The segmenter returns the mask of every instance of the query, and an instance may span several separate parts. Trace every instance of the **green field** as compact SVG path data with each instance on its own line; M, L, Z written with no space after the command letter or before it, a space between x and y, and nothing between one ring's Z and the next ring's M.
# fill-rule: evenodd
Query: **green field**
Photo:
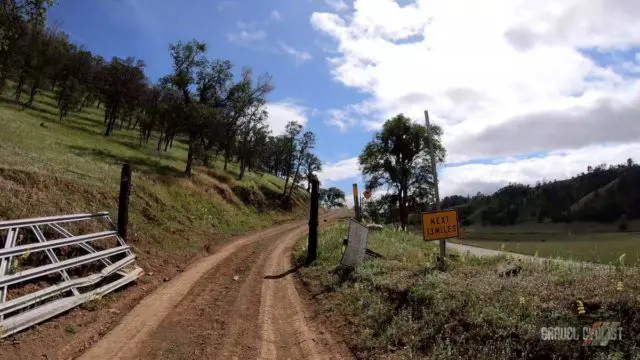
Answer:
M464 229L461 238L455 241L465 244L493 249L532 255L536 254L541 257L554 257L603 263L615 262L623 253L628 264L640 264L640 232L631 231L623 232L611 232L612 225L586 224L573 223L575 224L526 224L507 227L472 227ZM630 227L637 228L637 222L633 222Z

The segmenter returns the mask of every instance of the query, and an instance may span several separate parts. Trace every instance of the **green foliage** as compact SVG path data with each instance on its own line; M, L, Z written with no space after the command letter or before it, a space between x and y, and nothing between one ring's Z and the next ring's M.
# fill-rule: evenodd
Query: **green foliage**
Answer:
M500 189L491 195L478 194L472 197L465 197L456 195L444 198L442 202L444 208L453 207L458 208L462 221L467 218L485 225L511 225L519 223L535 221L542 224L547 221L558 222L597 222L612 223L624 215L631 219L640 219L640 167L631 160L619 165L613 166L600 165L568 180L540 183L535 186L519 184L511 184Z
M359 162L363 175L369 178L366 188L371 190L384 186L390 188L396 196L401 221L403 228L407 226L409 209L423 210L433 203L433 190L434 182L432 177L431 160L429 152L429 141L432 141L437 163L445 160L445 150L441 143L442 129L436 125L431 127L431 136L427 135L427 130L424 126L414 123L404 115L400 114L386 121L383 127L365 147L359 157Z
M319 200L322 206L324 206L330 209L335 208L340 208L346 206L345 193L337 187L331 187L327 189L320 189L319 194Z

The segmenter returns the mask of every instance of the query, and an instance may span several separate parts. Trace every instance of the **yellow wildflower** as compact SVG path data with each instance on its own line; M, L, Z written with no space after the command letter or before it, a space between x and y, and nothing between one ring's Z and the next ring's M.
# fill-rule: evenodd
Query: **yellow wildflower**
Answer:
M617 284L616 288L618 292L619 291L622 291L623 289L623 283L622 281L618 281Z
M583 302L581 300L577 300L577 306L578 312L580 315L584 315L586 312Z

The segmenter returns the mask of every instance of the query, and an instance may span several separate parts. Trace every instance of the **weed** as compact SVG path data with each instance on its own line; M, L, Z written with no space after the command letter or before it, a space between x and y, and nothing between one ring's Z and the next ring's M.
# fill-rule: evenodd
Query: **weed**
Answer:
M567 342L542 341L540 331L542 327L573 326L581 328L597 321L619 321L626 332L623 341L612 342L605 348L586 348L587 358L634 357L640 344L640 327L635 319L640 318L640 300L636 295L640 289L640 274L625 270L623 257L617 259L622 270L605 272L592 268L580 268L566 265L562 262L521 262L522 271L514 277L498 277L495 269L501 264L513 260L506 256L494 257L476 257L464 254L448 260L448 268L445 272L434 270L434 259L439 250L435 244L422 241L420 237L402 232L384 231L369 234L369 247L386 257L368 261L344 277L335 271L342 251L341 242L348 229L343 223L320 232L317 263L299 272L303 282L315 296L321 308L348 319L341 328L343 337L358 358L502 359L515 358L545 358L576 359L585 354L581 341ZM304 255L304 241L299 241L295 254L300 260Z

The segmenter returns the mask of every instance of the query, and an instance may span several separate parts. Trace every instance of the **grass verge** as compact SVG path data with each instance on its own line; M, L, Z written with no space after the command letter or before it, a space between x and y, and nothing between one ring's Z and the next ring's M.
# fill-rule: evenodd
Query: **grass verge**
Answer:
M496 273L497 268L513 260L504 257L480 258L461 254L448 260L448 270L439 272L434 266L437 244L423 242L418 236L386 230L369 234L369 248L383 254L387 258L367 261L354 272L335 271L341 255L341 243L347 231L345 223L321 231L318 260L314 265L300 270L300 278L315 300L320 311L329 317L344 340L358 358L499 359L521 359L636 358L640 353L640 316L639 305L640 275L621 264L614 270L574 268L563 264L519 263L522 269L517 276L501 277ZM592 325L596 321L619 321L623 330L622 341L613 341L602 347L584 347L581 340L567 341L544 341L542 335L542 327L574 327L582 331L583 327ZM304 240L297 245L296 256L299 261L304 255ZM580 303L584 308L584 314L580 313Z

